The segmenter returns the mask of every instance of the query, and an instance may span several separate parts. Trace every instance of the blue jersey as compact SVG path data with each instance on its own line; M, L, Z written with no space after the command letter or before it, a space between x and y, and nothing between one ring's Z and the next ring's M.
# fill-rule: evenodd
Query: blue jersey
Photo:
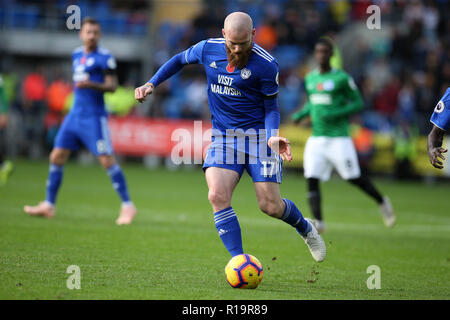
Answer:
M74 50L72 54L73 78L74 82L89 80L93 82L104 83L104 78L106 72L114 72L116 68L116 62L113 56L106 49L99 47L91 53L85 53L83 47L81 47ZM71 112L72 113L83 115L106 115L104 103L103 92L93 89L75 87L74 94L74 100Z
M446 130L450 129L450 86L446 91L441 99L437 104L431 117L430 121L435 125L441 129Z
M278 154L266 146L269 138L277 134L280 118L276 97L278 92L278 63L272 56L259 46L253 43L248 62L244 68L230 67L228 63L225 39L221 38L215 38L202 41L182 52L174 56L170 60L163 64L148 82L156 87L180 70L185 64L202 64L206 70L208 99L213 129L211 135L212 143L208 149L203 168L216 167L225 168L236 171L240 176L246 169L255 182L274 182L281 183L282 171L282 162Z
M94 89L80 88L75 88L73 105L70 112L65 118L61 126L55 139L54 147L71 150L77 150L82 144L86 147L95 155L108 155L113 153L107 121L107 116L104 104L103 92ZM114 59L108 51L102 48L98 48L94 51L89 53L85 53L82 47L75 50L72 55L73 75L73 81L76 82L87 80L94 82L103 83L105 74L109 72L114 72L116 68L116 63Z
M246 130L251 128L256 130L265 128L265 114L264 99L275 97L278 92L278 64L276 59L258 45L254 43L247 65L242 69L228 67L225 39L221 38L203 40L184 52L184 59L186 64L202 64L206 71L208 87L208 98L213 128L221 130L230 129L241 129Z

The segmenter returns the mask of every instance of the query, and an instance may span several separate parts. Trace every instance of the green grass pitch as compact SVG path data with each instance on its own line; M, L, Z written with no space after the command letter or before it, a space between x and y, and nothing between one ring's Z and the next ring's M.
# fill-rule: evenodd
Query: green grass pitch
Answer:
M70 162L66 167L55 218L51 220L29 217L21 210L25 204L35 204L44 198L48 166L46 162L17 161L15 171L7 185L0 188L0 299L308 299L450 299L450 186L447 182L428 185L418 182L401 183L385 179L376 179L375 184L390 197L397 213L397 225L392 229L385 228L374 202L352 186L336 178L322 185L324 213L329 230L324 236L328 251L326 260L319 264L314 262L305 244L292 227L265 215L258 210L253 185L245 173L235 192L232 204L240 220L245 252L255 255L265 268L262 284L255 290L232 289L225 281L224 268L230 258L217 235L207 197L207 188L202 170L185 171L149 170L138 164L123 164L131 195L140 212L131 226L115 226L120 203L106 173L98 166L83 167ZM282 196L295 201L306 217L310 215L305 192L305 182L300 172L285 172L281 188ZM68 265L78 265L81 271L81 290L69 290L66 286ZM381 271L381 289L368 290L366 282L370 275L366 272L369 265L378 265Z

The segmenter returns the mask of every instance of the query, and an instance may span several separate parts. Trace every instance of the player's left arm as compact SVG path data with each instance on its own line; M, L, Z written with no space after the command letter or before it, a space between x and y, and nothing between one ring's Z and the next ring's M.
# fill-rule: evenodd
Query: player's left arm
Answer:
M264 100L265 112L265 125L267 137L268 137L267 142L269 147L276 152L280 154L280 157L284 160L291 161L292 157L289 142L286 138L278 136L278 132L280 121L280 114L278 106L277 98L276 97Z
M280 123L280 115L277 97L279 89L279 83L278 79L279 75L278 65L274 62L269 65L269 67L264 72L261 78L261 89L264 101L265 115L265 124L267 144L273 150L278 153L283 160L291 161L292 157L288 139L278 136L278 131Z
M283 160L292 161L292 156L291 151L288 139L284 137L278 136L279 127L280 121L280 114L278 106L277 100L276 98L264 101L265 111L265 126L268 139L267 138L267 143L269 147L273 150L278 153Z
M344 86L343 91L346 96L348 103L342 107L326 111L328 112L322 116L326 119L334 119L340 117L344 117L349 116L362 110L364 106L363 100L361 95L352 77L347 76L344 82Z

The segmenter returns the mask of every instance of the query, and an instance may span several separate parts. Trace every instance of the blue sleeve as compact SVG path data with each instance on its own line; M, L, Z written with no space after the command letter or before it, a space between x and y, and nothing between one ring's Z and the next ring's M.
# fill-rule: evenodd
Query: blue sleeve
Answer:
M104 71L113 73L116 71L117 65L115 58L110 54L104 55L103 68Z
M267 97L274 96L278 93L279 89L278 77L279 73L278 70L278 66L276 62L273 62L269 64L267 68L265 68L264 72L261 77L261 91L263 95Z
M117 67L117 63L115 58L111 55L109 54L105 56L105 67L104 65L105 70L110 70L115 71Z
M446 131L450 129L450 88L448 88L446 92L442 98L437 104L431 117L430 121L435 125L441 129Z
M202 54L203 50L206 40L200 42L186 50L174 56L159 68L159 69L156 73L148 82L153 84L156 87L161 83L168 79L183 68L184 65L189 64L202 64Z
M203 50L207 40L203 40L192 46L188 49L184 51L184 64L203 64Z
M278 130L280 123L280 114L277 99L275 98L273 99L265 99L264 101L265 113L265 121L266 137L266 141L268 141L271 136L277 136Z
M277 96L279 90L278 86L278 66L276 62L272 62L265 68L263 73L261 76L261 92L263 96L264 101L265 113L265 122L266 136L267 142L270 137L277 135L280 122L280 114L278 105Z

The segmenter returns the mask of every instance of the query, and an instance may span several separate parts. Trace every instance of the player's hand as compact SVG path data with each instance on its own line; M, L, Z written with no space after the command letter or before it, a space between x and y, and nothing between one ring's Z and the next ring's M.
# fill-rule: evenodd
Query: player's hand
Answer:
M154 85L150 83L147 83L135 89L135 98L138 102L142 103L144 101L148 95L152 94L154 87Z
M429 158L432 165L436 168L441 169L443 168L443 164L441 160L439 159L445 160L445 156L442 154L445 153L449 150L441 147L434 147L436 148L432 148L429 152Z
M0 129L4 129L7 125L8 119L6 115L4 114L0 114Z
M269 138L268 145L271 149L278 153L282 159L283 160L285 160L289 162L292 160L292 156L290 147L290 143L287 138L277 136L273 136Z
M86 88L91 89L95 87L95 83L91 82L93 81L86 80L82 80L84 81L79 81L75 83L75 86L78 88Z

